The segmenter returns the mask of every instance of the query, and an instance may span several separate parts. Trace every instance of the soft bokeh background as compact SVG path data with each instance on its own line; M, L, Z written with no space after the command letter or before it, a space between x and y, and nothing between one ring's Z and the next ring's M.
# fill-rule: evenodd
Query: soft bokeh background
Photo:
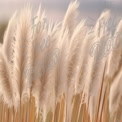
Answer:
M0 41L2 41L4 31L6 27L6 25L9 19L15 11L17 11L21 9L29 2L33 9L33 12L35 12L39 9L38 8L40 4L44 10L45 9L47 17L51 20L53 19L53 21L58 21L62 20L63 17L71 0L0 0ZM87 18L88 23L90 24L94 24L96 19L97 19L101 12L106 9L110 9L112 11L112 15L117 18L121 18L122 16L122 0L78 0L80 4L79 8L80 14L79 19L83 18Z

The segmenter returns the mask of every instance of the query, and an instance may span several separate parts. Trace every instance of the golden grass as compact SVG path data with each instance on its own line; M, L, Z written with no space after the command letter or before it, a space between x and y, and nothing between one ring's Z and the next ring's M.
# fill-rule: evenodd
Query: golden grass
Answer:
M90 27L86 26L84 18L78 25L76 19L78 4L76 0L70 4L62 23L54 24L47 22L46 26L43 22L45 18L45 14L39 9L36 20L38 26L31 23L32 16L30 6L21 11L19 15L14 14L8 25L3 41L4 41L2 45L0 45L0 95L1 99L0 108L0 122L115 122L122 121L121 97L122 98L121 82L122 68L121 70L122 52L122 45L115 50L111 49L110 55L105 56L106 52L113 41L118 41L118 38L113 37L122 32L122 27L121 20L116 28L113 36L107 29L107 25L109 22L110 12L108 11L103 12L96 22L96 25L92 28L93 32L89 34ZM39 23L42 25L39 33ZM122 40L122 36L119 39L120 45ZM98 46L98 50L95 50L94 46ZM99 21L103 21L102 26ZM108 43L109 38L112 42ZM89 53L95 53L96 55Z

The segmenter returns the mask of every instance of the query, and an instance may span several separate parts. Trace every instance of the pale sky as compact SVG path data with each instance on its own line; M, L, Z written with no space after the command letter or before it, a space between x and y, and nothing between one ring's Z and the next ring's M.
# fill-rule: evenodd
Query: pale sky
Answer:
M51 18L55 19L59 19L59 20L64 16L64 12L65 12L71 0L0 0L0 21L4 20L5 19L9 19L16 10L19 10L23 8L26 4L26 3L30 3L33 8L34 11L36 11L41 3L42 6L44 10L45 9L47 13L47 15ZM93 11L95 13L97 11L102 11L102 10L107 8L114 9L118 11L121 11L122 13L122 0L77 0L80 2L80 6L79 8L82 13L84 12L85 13L83 14L88 13Z

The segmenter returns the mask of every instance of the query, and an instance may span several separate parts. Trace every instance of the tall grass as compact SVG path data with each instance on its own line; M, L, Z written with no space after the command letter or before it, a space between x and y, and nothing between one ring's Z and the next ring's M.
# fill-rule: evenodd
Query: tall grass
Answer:
M0 45L0 103L0 122L121 122L122 120L122 104L121 106L122 96L121 68L122 54L122 39L121 35L122 31L122 21L120 21L113 35L108 28L111 15L110 11L104 11L100 16L92 28L86 25L86 20L82 19L78 24L77 20L79 3L76 0L75 2L71 2L64 18L62 22L56 23L48 21L45 14L40 8L35 16L32 16L32 9L28 6L19 12L15 13L10 20L4 35L3 44Z

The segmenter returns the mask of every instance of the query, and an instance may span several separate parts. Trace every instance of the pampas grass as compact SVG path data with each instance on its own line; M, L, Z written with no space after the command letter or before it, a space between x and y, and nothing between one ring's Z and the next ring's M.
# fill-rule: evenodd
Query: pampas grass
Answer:
M122 121L122 84L121 80L122 72L121 68L122 50L121 43L122 21L120 21L113 36L108 30L109 20L111 15L109 10L103 12L98 19L95 26L91 29L86 23L87 20L83 19L78 23L77 19L79 2L73 1L69 6L62 22L56 23L50 22L43 11L40 6L37 13L32 17L32 11L30 6L28 6L19 12L15 13L10 20L4 35L3 44L0 44L0 116L0 122L113 122L117 121L118 122Z

